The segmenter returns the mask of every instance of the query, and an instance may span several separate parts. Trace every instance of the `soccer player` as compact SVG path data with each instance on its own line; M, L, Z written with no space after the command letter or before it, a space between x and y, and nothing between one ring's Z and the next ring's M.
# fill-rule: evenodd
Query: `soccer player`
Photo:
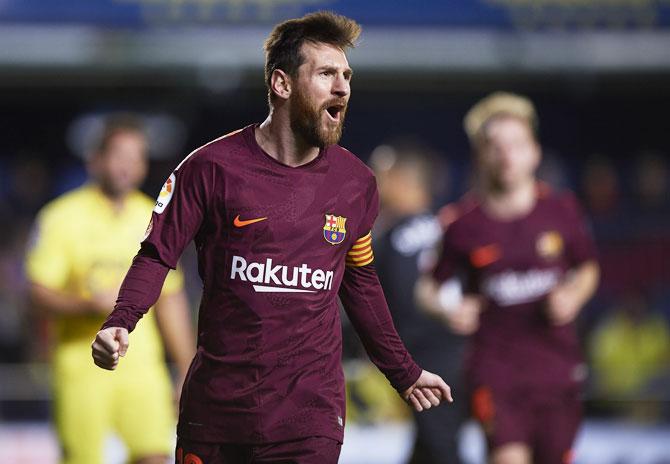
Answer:
M395 323L401 338L419 364L445 378L449 378L453 394L458 395L462 370L462 357L465 339L462 335L453 333L445 324L436 323L434 319L417 307L414 296L414 290L417 279L434 265L436 248L442 236L442 229L437 217L430 211L434 186L445 177L438 170L430 150L411 140L399 140L378 147L371 153L370 162L377 180L381 204L381 216L387 228L374 239L376 268ZM414 413L416 431L413 452L408 462L412 464L459 463L458 436L460 427L465 417L464 404L460 403L448 408L436 408L426 412Z
M489 446L490 461L494 464L564 464L570 461L570 450L580 422L579 389L585 373L574 324L579 311L595 291L599 275L592 241L575 197L571 193L554 192L536 180L535 175L540 159L540 147L536 136L537 119L534 107L528 99L514 94L496 93L477 103L466 115L464 125L472 146L476 168L476 188L458 203L443 210L441 217L450 224L444 233L441 255L432 275L419 281L417 291L425 307L447 320L453 329L462 333L474 333L465 367L473 413L483 427Z
M171 272L155 311L132 336L134 349L116 375L110 376L90 363L90 344L112 307L123 277L136 251L138 241L144 232L154 202L136 189L145 178L147 141L138 120L130 116L119 116L108 119L101 137L88 162L90 182L58 198L44 207L37 216L34 241L28 252L26 265L32 301L55 320L56 344L53 360L54 395L54 417L62 451L62 462L69 464L94 464L103 462L104 441L108 432L115 431L125 443L131 462L145 464L164 463L174 447L171 437L175 419L174 399L160 336L184 378L195 347L189 313L180 273Z
M351 153L338 146L350 93L351 70L344 51L357 40L361 27L349 18L320 11L276 25L265 43L266 58L265 71L270 110L267 119L212 141L190 154L169 177L156 203L150 229L126 277L115 308L92 344L94 361L102 368L114 369L128 349L128 334L159 294L164 277L189 241L195 241L204 288L199 317L198 348L182 392L176 457L178 463L335 463L338 459L345 418L344 382L341 361L341 328L337 299L339 295L371 358L397 390L419 411L452 399L449 388L439 376L422 370L408 354L394 327L374 268L370 234L378 209L378 197L373 173Z

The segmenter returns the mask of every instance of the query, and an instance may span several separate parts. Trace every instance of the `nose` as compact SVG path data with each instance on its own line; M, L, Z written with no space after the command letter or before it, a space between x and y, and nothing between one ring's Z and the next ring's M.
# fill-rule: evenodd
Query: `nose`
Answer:
M499 151L498 163L499 161L499 166L505 169L513 168L516 164L516 160L518 159L516 150L512 148L504 148Z
M333 84L332 93L340 97L347 97L350 93L350 81L346 78L345 78L343 74L338 74L338 75Z

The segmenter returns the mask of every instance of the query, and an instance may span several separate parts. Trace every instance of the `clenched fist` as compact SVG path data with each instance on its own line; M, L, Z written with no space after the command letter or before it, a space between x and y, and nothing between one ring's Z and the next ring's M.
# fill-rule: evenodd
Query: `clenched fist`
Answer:
M129 345L128 331L124 328L116 327L109 327L98 332L95 339L92 344L92 356L96 365L104 369L113 370L117 367L120 357L125 356Z

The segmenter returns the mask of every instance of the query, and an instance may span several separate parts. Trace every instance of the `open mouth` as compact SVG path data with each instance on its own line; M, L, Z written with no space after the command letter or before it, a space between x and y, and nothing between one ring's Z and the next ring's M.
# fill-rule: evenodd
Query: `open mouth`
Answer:
M333 121L335 121L339 122L341 118L341 116L344 110L345 106L340 104L336 104L338 105L333 105L326 107L326 112Z

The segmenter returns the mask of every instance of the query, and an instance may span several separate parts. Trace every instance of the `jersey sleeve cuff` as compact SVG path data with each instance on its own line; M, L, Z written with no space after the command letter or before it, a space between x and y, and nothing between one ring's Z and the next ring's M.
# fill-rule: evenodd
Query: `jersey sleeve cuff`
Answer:
M412 364L407 371L407 374L404 378L392 383L393 387L400 393L404 392L406 390L413 385L419 378L423 370L417 364L412 361Z
M132 317L131 312L127 310L121 309L115 309L108 317L101 327L101 331L102 330L112 327L116 327L125 328L129 333L133 331L136 325L137 321L133 321L134 317Z

